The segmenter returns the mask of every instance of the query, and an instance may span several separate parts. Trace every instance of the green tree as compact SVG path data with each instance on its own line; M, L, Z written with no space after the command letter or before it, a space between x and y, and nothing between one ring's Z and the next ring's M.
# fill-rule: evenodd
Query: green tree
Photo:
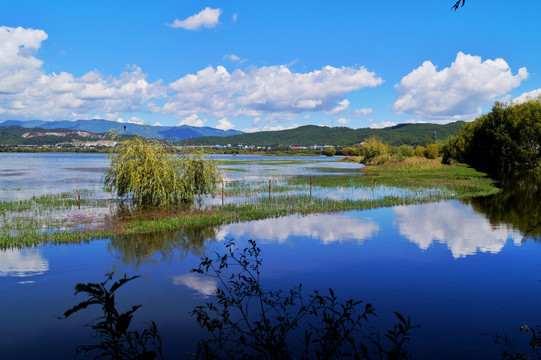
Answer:
M427 144L426 148L425 149L425 157L429 159L437 159L439 154L439 145L435 143L431 143L433 144Z
M220 175L213 161L204 158L203 154L195 152L181 154L177 156L171 153L164 143L153 139L147 139L136 136L120 143L108 156L111 160L109 168L106 172L104 182L107 187L118 196L128 200L137 207L167 207L171 208L191 205L194 200L217 190L217 183L221 180Z
M540 167L541 159L541 98L518 104L505 104L497 102L489 113L482 115L473 122L465 124L459 131L457 135L449 140L448 146L445 147L444 162L454 160L468 164L481 171L486 172L497 177L501 172L511 170L528 170Z
M326 156L330 156L330 157L335 155L336 154L336 150L333 148L329 148L325 149L324 153Z
M367 163L371 163L375 159L380 156L388 154L389 149L388 145L385 144L380 140L375 137L369 137L364 143L361 149L361 153L363 157L362 162Z
M354 147L344 147L342 150L343 155L350 156L359 156L360 154L360 148Z

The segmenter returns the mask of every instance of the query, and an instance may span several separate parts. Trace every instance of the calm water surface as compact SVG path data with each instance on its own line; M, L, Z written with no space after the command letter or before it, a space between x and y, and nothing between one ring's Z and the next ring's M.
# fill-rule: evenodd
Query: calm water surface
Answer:
M165 359L178 358L193 349L202 332L188 312L209 299L217 285L215 280L190 273L190 269L196 267L201 256L215 251L224 252L224 238L232 238L243 248L249 239L255 239L263 252L263 284L268 289L288 289L301 283L306 290L332 288L340 298L358 298L374 304L379 317L370 324L384 331L394 322L393 310L409 316L422 327L413 332L409 347L415 359L460 359L499 358L503 348L494 344L490 334L508 334L522 345L528 340L517 330L524 324L541 324L541 313L538 306L541 295L541 247L533 240L538 238L534 213L539 214L539 201L515 200L539 196L539 190L516 187L512 196L463 202L451 201L430 204L307 216L294 216L235 224L209 229L203 234L185 234L181 232L166 235L93 241L87 244L51 246L0 251L0 359L33 359L38 358L73 359L76 345L92 343L91 331L83 325L99 315L93 311L81 312L64 321L56 318L83 298L73 296L75 283L102 281L106 272L143 276L122 288L117 298L122 309L138 304L144 305L135 315L135 326L154 319L163 337ZM70 191L75 187L98 187L107 162L102 154L0 154L0 198L4 200L23 198L41 193ZM243 167L247 177L290 174L296 169L305 174L320 172L333 165L325 158L309 158L304 165L286 165L292 158L273 158L268 164L226 164L224 168ZM232 178L241 176L239 171L225 173ZM237 156L238 161L255 159Z

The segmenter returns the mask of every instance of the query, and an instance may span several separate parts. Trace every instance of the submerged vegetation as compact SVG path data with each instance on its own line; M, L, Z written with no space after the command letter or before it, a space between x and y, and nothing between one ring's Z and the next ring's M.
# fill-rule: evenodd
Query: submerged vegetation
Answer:
M76 242L100 238L122 239L138 234L167 233L181 231L186 234L205 233L204 229L217 227L230 223L285 216L291 214L305 214L335 211L360 210L399 205L424 203L452 199L461 199L493 194L499 191L490 179L468 167L456 165L448 166L426 158L411 157L401 162L391 161L382 166L369 166L362 169L313 168L312 174L322 173L327 175L311 176L307 175L289 176L250 180L244 179L224 182L217 195L202 197L202 201L191 207L166 207L158 210L128 205L112 200L97 199L91 192L81 189L59 195L48 195L27 200L0 202L0 215L3 219L0 229L0 247L28 246L43 243ZM303 162L292 159L288 161L279 160L267 162L272 166L295 165ZM253 161L245 161L244 166L258 165ZM222 160L222 166L231 166L232 162ZM198 194L199 189L193 189L192 194ZM199 164L204 160L196 159L194 163Z

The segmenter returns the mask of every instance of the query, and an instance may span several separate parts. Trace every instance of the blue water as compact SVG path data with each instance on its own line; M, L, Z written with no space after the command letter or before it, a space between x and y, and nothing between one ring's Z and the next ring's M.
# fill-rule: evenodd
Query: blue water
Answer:
M287 289L302 283L307 295L312 289L326 290L330 286L341 299L356 298L374 304L378 317L369 323L381 330L389 328L395 321L393 310L409 316L422 328L414 330L408 348L416 359L462 359L499 358L504 347L494 344L492 334L508 335L524 347L528 338L518 330L524 324L541 324L541 314L538 309L541 292L541 246L505 225L493 225L481 214L459 201L447 201L439 203L307 216L294 216L228 225L214 230L215 236L200 247L185 248L173 234L152 252L142 253L120 241L98 240L86 244L50 246L0 251L0 359L73 358L76 346L93 342L91 330L83 325L100 315L95 309L77 313L65 321L55 318L84 298L73 296L75 284L102 281L107 272L143 276L123 286L117 295L121 310L133 305L144 305L135 315L134 326L154 319L163 337L164 358L182 358L187 351L193 350L198 339L205 335L189 314L194 307L212 299L212 294L217 285L215 280L190 273L203 254L224 253L224 238L234 238L238 247L246 247L248 239L256 240L263 253L262 280L266 289ZM68 164L59 166L64 169L74 167ZM102 166L101 159L94 166ZM91 161L98 155L89 155Z

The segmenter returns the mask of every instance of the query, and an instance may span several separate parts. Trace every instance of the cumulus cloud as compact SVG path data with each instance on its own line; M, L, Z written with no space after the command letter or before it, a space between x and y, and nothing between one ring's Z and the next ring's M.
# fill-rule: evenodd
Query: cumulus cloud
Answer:
M526 92L517 97L518 98L513 99L512 103L517 104L532 100L538 99L541 95L541 89L537 89L529 92Z
M214 28L219 22L219 18L222 13L222 10L218 8L214 9L207 7L198 13L191 16L183 20L175 19L173 23L167 25L173 28L182 28L188 30L195 30L201 28L199 27Z
M341 125L345 125L349 123L350 123L351 120L350 119L346 119L342 117L337 120L337 123Z
M500 58L482 61L481 57L464 54L460 51L451 66L438 71L436 66L429 61L425 61L422 65L404 77L396 86L398 98L392 107L393 111L400 113L407 113L435 119L454 117L456 119L472 119L479 111L480 106L491 104L499 97L520 85L521 81L528 77L528 73L525 67L519 69L517 74L513 75L506 61Z
M188 125L188 126L201 127L206 123L207 119L200 119L198 115L196 114L192 114L186 117L177 124L177 126Z
M369 120L370 124L370 128L373 129L378 129L390 127L398 125L397 124L396 122L388 121L383 121L379 123L375 123L373 119L371 119Z
M220 129L226 131L234 128L235 126L234 124L230 122L227 118L223 118L219 120L218 119L218 124L215 128Z
M238 56L234 54L229 54L224 56L224 59L234 62L238 62L240 64L244 63L246 60L247 59L243 59Z
M332 110L327 113L331 115L332 115L340 113L344 111L348 108L350 104L349 100L345 99L341 101L332 109Z
M240 130L246 133L250 133L262 131L276 131L293 129L299 127L300 125L295 123L289 126L285 126L279 125L275 126L265 125L261 127L249 128L245 128Z
M128 120L126 121L129 123L137 124L139 125L143 125L144 121L141 118L134 116L132 117Z
M46 73L42 67L42 61L35 55L48 36L44 31L20 28L0 27L0 119L41 119L46 120L103 118L111 120L129 122L140 122L139 118L130 118L127 114L151 112L173 115L181 119L181 123L202 126L207 119L193 118L194 114L203 114L220 118L243 116L258 117L263 124L293 122L305 113L337 114L347 109L351 103L345 98L349 92L380 85L384 80L363 67L340 67L325 66L321 69L303 73L291 71L288 66L251 67L246 72L239 69L229 72L222 66L208 67L193 74L187 74L165 87L161 80L151 83L139 67L133 65L117 76L106 75L94 70L78 77L66 72ZM231 60L241 62L241 58L232 54Z
M354 111L354 115L358 117L365 116L367 116L373 113L373 110L370 108L360 108L362 109L357 109Z
M185 116L194 112L211 114L218 117L246 115L251 116L259 116L265 113L280 113L281 117L306 111L336 113L347 109L349 101L344 98L347 93L367 87L379 86L383 80L363 67L359 68L346 67L338 68L327 66L309 73L294 73L286 65L281 66L255 67L246 72L238 69L230 73L222 66L215 67L210 66L193 74L187 75L168 85L169 92L176 93L162 106L155 110L178 116Z
M238 14L236 13L235 12L232 16L232 21L235 23L236 22L238 18Z
M34 53L41 47L41 43L47 38L47 34L41 30L5 27L0 27L0 118L21 118L60 119L70 118L74 114L86 114L97 112L111 115L116 119L120 113L138 111L145 102L154 97L161 97L165 95L165 89L160 82L153 84L148 83L140 68L134 66L117 77L105 76L96 71L91 71L80 77L76 77L66 72L47 74L41 69L42 61L34 57Z

